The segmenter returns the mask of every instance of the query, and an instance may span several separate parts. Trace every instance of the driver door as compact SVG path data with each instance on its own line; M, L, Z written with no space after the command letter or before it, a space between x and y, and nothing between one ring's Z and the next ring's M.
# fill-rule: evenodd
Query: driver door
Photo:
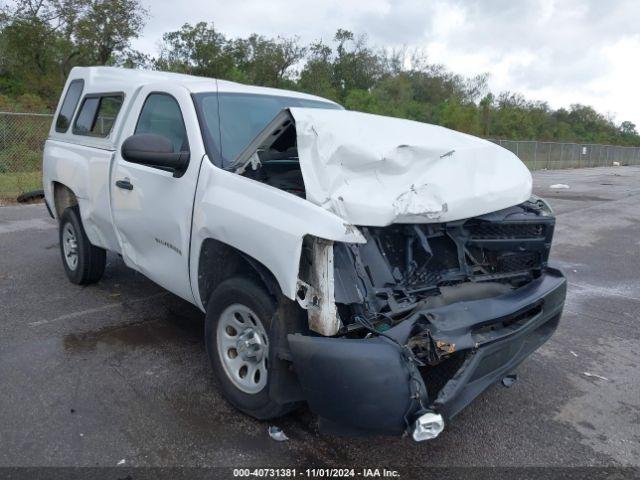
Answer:
M113 164L110 185L113 217L124 261L129 266L139 271L164 288L193 303L194 299L189 280L189 251L193 203L200 164L204 155L204 149L192 100L187 90L179 85L144 86L134 101L122 134L120 144L131 135L139 133L162 135L171 141L175 152L189 152L189 163L183 174L177 177L171 172L158 168L125 161L118 147Z

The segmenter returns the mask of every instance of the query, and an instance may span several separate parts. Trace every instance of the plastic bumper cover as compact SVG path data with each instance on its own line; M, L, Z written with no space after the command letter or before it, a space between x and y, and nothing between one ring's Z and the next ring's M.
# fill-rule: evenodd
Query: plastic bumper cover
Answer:
M447 422L488 387L502 378L549 338L557 327L566 294L566 282L560 270L549 268L541 277L520 288L493 298L462 302L417 312L385 333L396 341L380 336L364 339L350 339L288 335L295 370L310 408L320 417L321 428L346 433L369 433L400 434L425 410L438 412ZM434 340L455 347L455 353L461 361L444 384L429 399L430 373L423 369L420 375L405 347L416 322L424 322L427 317Z

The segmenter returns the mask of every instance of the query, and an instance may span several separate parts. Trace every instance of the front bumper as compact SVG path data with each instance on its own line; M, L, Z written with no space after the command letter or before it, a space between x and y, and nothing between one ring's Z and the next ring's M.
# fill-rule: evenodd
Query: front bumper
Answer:
M312 411L319 416L321 429L342 433L402 434L424 411L437 412L447 422L492 384L500 380L550 337L557 327L566 295L566 280L559 270L548 268L541 277L520 288L493 298L461 302L417 312L385 333L388 338L378 336L366 339L349 339L305 336L297 334L288 336L294 366L304 395ZM417 323L427 321L434 341L449 348L447 358L435 367L418 367L405 347Z

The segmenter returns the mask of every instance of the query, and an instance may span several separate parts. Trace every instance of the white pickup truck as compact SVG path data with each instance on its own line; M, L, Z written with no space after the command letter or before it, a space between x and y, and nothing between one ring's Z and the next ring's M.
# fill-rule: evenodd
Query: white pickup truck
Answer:
M47 207L59 223L60 247L65 272L74 284L98 282L104 272L106 250L118 253L127 265L206 312L205 339L208 355L226 398L241 410L262 420L282 415L304 402L319 416L321 429L346 433L411 434L416 441L437 437L448 421L490 385L502 379L555 332L564 304L566 284L561 272L547 265L555 219L547 203L531 194L531 174L517 157L493 143L437 126L345 110L334 102L297 92L255 87L193 76L102 67L74 68L65 86L44 151L43 180Z

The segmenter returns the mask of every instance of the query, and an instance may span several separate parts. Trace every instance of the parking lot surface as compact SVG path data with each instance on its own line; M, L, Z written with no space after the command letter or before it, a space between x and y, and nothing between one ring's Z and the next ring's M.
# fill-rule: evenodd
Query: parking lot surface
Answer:
M417 444L406 438L372 437L348 438L319 435L314 416L305 408L276 421L260 422L235 411L222 397L211 372L203 343L203 316L199 310L126 267L116 255L109 255L105 277L96 285L81 288L67 282L59 257L57 227L42 205L0 207L0 466L114 466L124 460L126 465L155 466L365 466L392 467L438 465L547 466L640 465L640 167L623 167L535 172L534 192L550 201L558 216L551 262L563 269L570 283L565 313L555 336L518 368L519 381L509 389L494 385L463 412L434 441ZM271 440L266 431L272 423L282 428L291 440L282 443ZM556 184L570 185L568 189L549 189Z

